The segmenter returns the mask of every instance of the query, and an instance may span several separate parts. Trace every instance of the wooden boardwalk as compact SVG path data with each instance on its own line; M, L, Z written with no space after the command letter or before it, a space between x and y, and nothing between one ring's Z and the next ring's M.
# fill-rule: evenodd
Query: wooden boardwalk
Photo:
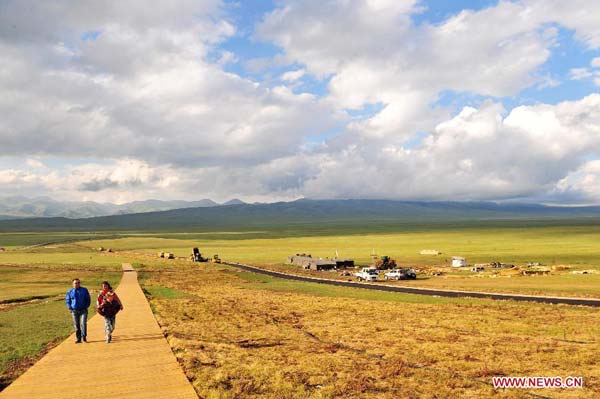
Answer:
M74 334L50 352L4 390L0 394L0 399L25 399L103 398L108 397L133 399L137 398L184 399L197 399L197 395L178 364L155 319L137 280L137 274L129 264L123 264L124 275L119 286L116 290L124 305L124 310L117 315L116 327L111 345L104 342L103 319L100 315L93 316L94 297L89 311L91 318L88 322L88 343L74 344Z

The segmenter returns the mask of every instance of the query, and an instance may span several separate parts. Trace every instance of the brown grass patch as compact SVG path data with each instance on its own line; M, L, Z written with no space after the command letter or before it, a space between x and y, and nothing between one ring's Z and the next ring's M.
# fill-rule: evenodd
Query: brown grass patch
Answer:
M221 272L213 266L182 266L178 272L148 274L146 283L184 291L193 296L183 299L153 298L151 302L174 350L201 398L306 398L356 397L365 398L472 398L487 397L518 398L536 395L564 398L594 398L600 393L600 352L597 346L577 342L600 342L600 314L592 308L473 300L448 301L444 303L409 303L313 295L297 283L241 279L231 272ZM491 385L491 376L520 376L584 376L584 390L495 391Z

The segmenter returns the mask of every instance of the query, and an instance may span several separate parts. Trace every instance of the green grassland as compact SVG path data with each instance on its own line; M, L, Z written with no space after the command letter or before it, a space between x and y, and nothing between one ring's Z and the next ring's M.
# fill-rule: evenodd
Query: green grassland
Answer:
M87 268L112 268L119 267L122 262L127 262L129 258L113 253L101 252L84 242L77 243L72 242L65 244L61 244L55 243L42 246L32 246L12 247L4 252L0 252L0 265L4 264L21 265L56 266L72 267L76 269Z
M5 248L10 247L35 246L41 246L76 241L80 241L88 239L96 239L106 237L110 237L112 235L91 233L75 233L67 232L63 233L59 232L52 233L40 232L24 232L20 233L16 232L12 232L6 233L0 233L0 246Z
M133 234L125 239L88 241L80 244L90 248L102 246L120 250L138 251L148 253L164 250L173 252L178 256L189 256L192 247L198 246L204 254L219 253L223 259L251 263L283 263L288 255L300 252L310 253L314 256L332 257L337 249L341 256L352 257L360 263L368 263L373 249L380 255L388 255L400 262L432 265L446 263L454 256L465 256L471 264L496 261L510 263L523 263L534 261L547 265L566 264L585 267L600 266L600 226L548 226L521 228L458 227L454 229L397 231L392 233L374 233L274 238L248 238L242 233L223 238L223 234L187 234L183 235L162 233L157 236ZM442 252L442 256L423 256L418 253L423 249L436 249Z
M121 279L120 264L114 262L110 265L97 266L87 263L60 264L60 260L68 263L71 253L66 251L60 258L55 252L53 260L54 264L46 264L38 263L18 264L25 260L20 258L8 264L0 264L0 389L23 371L23 359L30 358L35 359L37 355L51 344L59 342L72 332L72 321L64 302L64 295L71 286L72 279L78 276L93 295L99 291L102 281L106 280L116 283Z
M27 357L34 356L45 348L48 343L65 338L72 332L72 322L63 301L47 300L46 301L18 307L5 311L0 311L0 388L9 382L7 372L12 363Z
M138 235L120 239L88 241L79 244L90 249L101 246L115 248L119 256L147 256L141 263L151 263L157 252L162 250L172 252L179 257L188 257L193 247L199 247L204 256L220 255L223 260L272 267L297 272L298 268L283 264L288 255L299 253L309 253L314 256L333 257L336 249L341 256L354 258L358 264L370 264L372 250L381 255L388 255L404 266L433 266L448 265L454 255L465 256L470 264L497 261L518 265L523 265L534 261L550 267L559 265L570 267L566 271L553 273L549 276L508 278L504 277L495 278L468 272L451 272L441 278L424 275L410 285L427 287L547 295L600 297L600 274L574 275L572 271L585 269L600 270L600 226L533 226L521 228L473 226L423 230L415 229L390 233L355 234L272 238L247 238L243 233L212 236L208 234L182 234ZM444 254L437 256L423 256L418 253L423 249L436 249ZM164 265L170 261L160 261Z

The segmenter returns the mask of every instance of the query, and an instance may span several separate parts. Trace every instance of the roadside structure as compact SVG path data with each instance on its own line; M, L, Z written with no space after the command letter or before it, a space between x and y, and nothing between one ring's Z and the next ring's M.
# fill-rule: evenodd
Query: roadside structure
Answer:
M288 257L287 262L289 264L293 264L304 268L310 270L329 270L333 269L337 267L336 261L332 260L325 259L319 258L313 258L311 254L303 254L305 253L293 255Z
M331 260L336 263L336 267L339 268L354 267L355 265L354 260L350 258L345 258L335 257L331 259Z
M463 257L457 256L453 256L452 259L452 267L465 267L467 266L467 262L465 258Z
M421 250L420 253L422 255L441 255L442 253L442 252L437 250L431 249L423 249L425 250Z

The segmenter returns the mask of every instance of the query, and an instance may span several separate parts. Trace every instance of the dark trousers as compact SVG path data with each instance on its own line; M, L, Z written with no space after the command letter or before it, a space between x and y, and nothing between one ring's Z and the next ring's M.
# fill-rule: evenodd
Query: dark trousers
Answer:
M88 309L82 310L72 310L73 323L76 334L77 340L81 340L87 336L87 327Z

